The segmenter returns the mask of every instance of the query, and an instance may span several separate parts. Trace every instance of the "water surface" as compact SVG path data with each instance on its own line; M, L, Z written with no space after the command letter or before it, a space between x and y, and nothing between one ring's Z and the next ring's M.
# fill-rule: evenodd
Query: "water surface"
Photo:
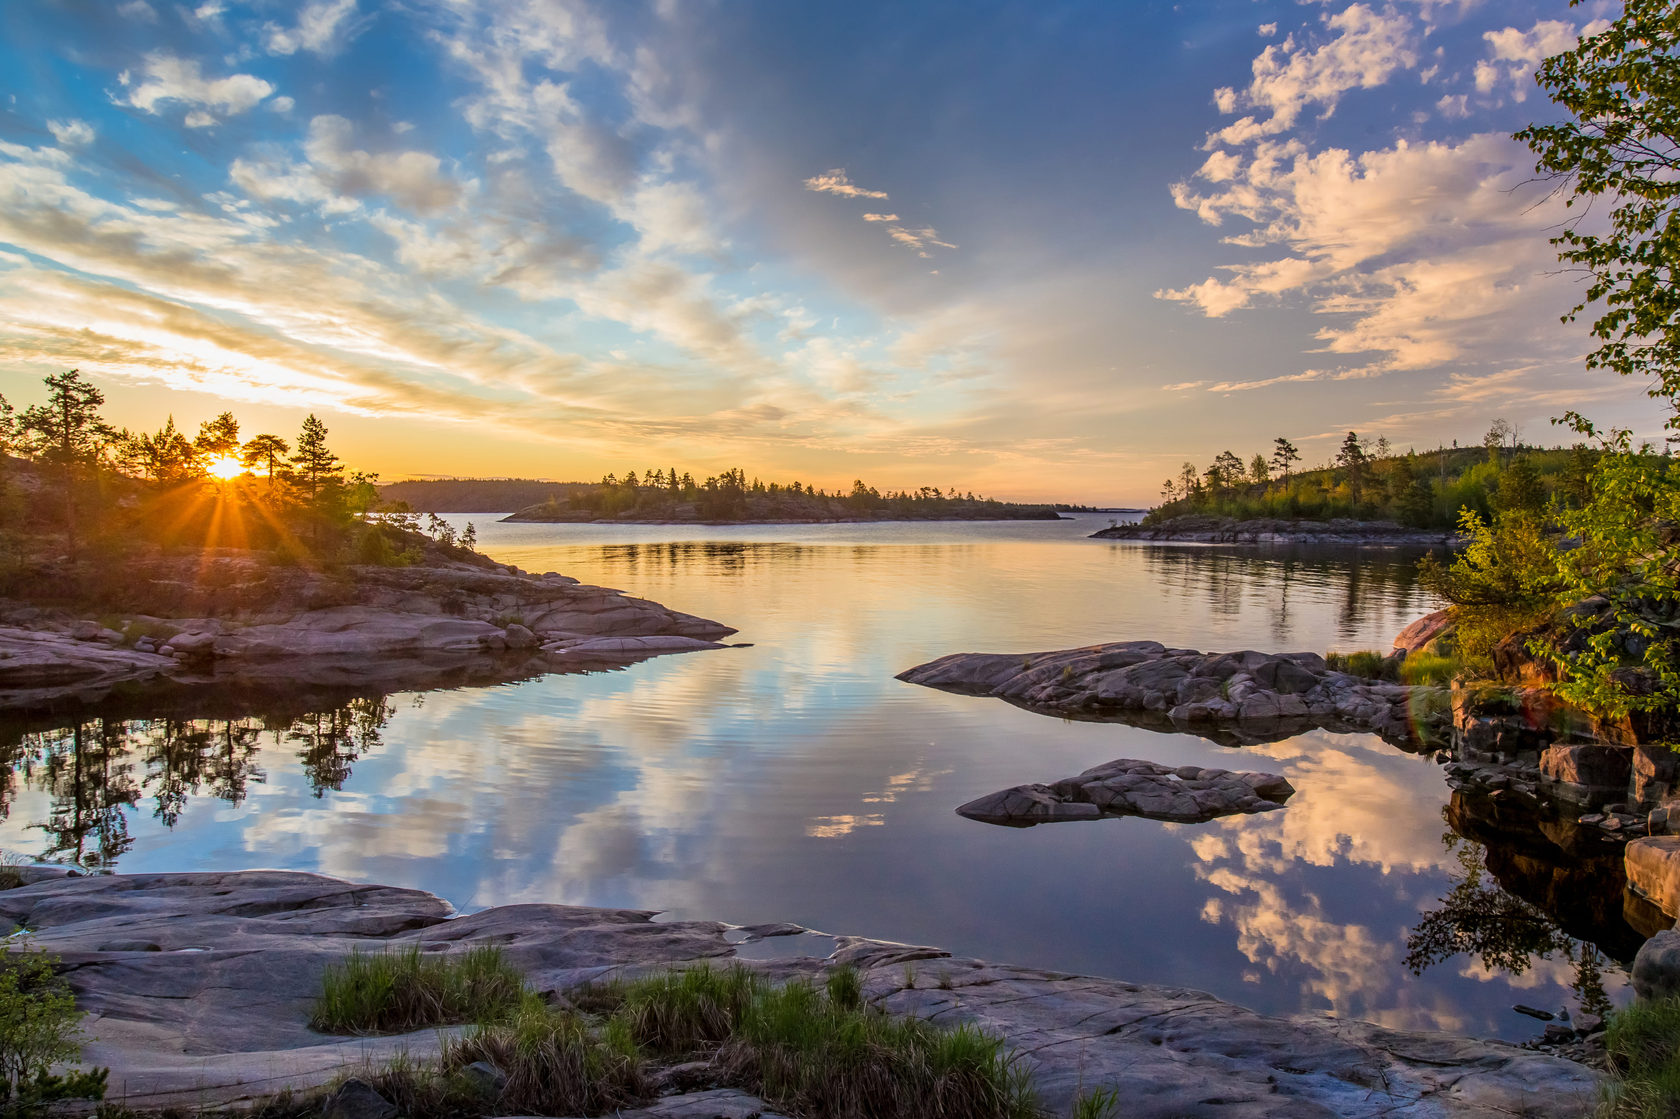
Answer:
M1059 522L696 527L503 524L473 516L483 551L533 571L557 570L735 625L749 647L657 659L616 672L555 676L499 687L373 697L318 710L269 710L245 719L177 717L0 730L11 761L0 847L133 871L279 866L432 890L466 910L521 900L628 906L743 924L785 920L1050 968L1197 987L1269 1012L1321 1010L1398 1025L1527 1038L1538 1026L1510 1005L1575 1006L1582 936L1625 958L1630 942L1611 863L1554 867L1545 852L1477 843L1486 806L1453 802L1438 764L1364 735L1313 734L1235 751L1192 736L1049 718L986 699L948 695L894 681L898 671L952 651L1029 652L1141 637L1201 649L1383 649L1405 623L1434 606L1414 583L1411 559L1380 553L1311 556L1089 541L1106 516ZM961 819L954 806L1005 785L1055 779L1121 756L1284 773L1299 790L1285 811L1191 826L1132 819L1012 830ZM1561 893L1591 901L1561 913L1544 909Z

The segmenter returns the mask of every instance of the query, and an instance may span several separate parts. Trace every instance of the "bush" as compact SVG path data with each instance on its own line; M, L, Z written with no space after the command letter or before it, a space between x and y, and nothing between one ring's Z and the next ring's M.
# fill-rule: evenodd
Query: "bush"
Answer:
M74 997L64 979L57 974L57 957L26 947L6 952L0 964L0 1101L6 1114L29 1113L52 1101L66 1099L101 1099L104 1094L107 1069L73 1070L54 1076L52 1066L79 1058L81 1032Z
M525 994L522 976L506 959L500 947L478 947L461 954L422 955L418 944L403 951L366 955L356 952L328 969L309 1026L324 1033L400 1033L429 1026L488 1021L506 1015L519 1006Z

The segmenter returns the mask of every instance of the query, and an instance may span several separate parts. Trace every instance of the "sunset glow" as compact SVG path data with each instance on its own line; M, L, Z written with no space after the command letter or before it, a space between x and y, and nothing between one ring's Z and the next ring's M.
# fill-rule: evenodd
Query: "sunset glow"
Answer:
M206 465L206 469L210 476L223 481L230 480L246 473L246 469L238 458L224 455L210 460Z
M1611 10L1597 0L1464 4L1071 5L1052 17L1029 4L906 13L900 5L596 3L585 0L313 0L293 6L125 0L94 21L77 4L6 5L0 54L14 97L0 112L0 395L32 404L42 375L77 366L109 392L115 423L153 431L172 413L186 428L231 406L251 430L292 431L309 410L326 418L341 454L390 480L428 474L586 479L671 462L845 489L858 477L888 489L935 485L1011 498L1146 503L1181 465L1231 449L1245 458L1283 434L1317 465L1350 428L1402 447L1476 440L1497 415L1539 440L1568 407L1649 435L1660 423L1636 385L1582 369L1586 331L1558 320L1580 294L1548 243L1562 215L1512 131L1556 112L1532 82L1533 68Z

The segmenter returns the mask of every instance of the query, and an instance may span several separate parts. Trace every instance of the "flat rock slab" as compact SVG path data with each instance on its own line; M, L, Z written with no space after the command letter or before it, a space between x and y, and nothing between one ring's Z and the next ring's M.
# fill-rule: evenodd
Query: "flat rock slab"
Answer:
M216 616L128 617L124 633L70 617L38 618L26 625L0 624L0 711L100 702L120 692L282 683L387 689L437 687L465 671L512 679L603 664L617 665L671 653L723 648L718 640L736 631L731 627L558 575L535 576L509 568L464 564L409 568L358 567L336 580L309 573L255 569L251 607L231 599Z
M1131 816L1194 824L1229 815L1269 811L1279 808L1296 791L1287 780L1277 775L1190 766L1170 767L1142 760L1119 759L1047 785L1035 784L1016 786L971 801L955 809L960 815L985 822L1020 827L1073 820Z
M435 1030L378 1039L331 1037L310 1031L306 1021L325 966L350 952L408 948L443 952L500 944L536 989L561 992L612 975L729 956L728 926L710 922L656 922L648 911L514 904L455 918L446 902L422 891L355 884L304 873L254 871L45 878L0 894L0 920L32 929L34 942L60 956L87 1020L84 1062L110 1066L111 1096L136 1108L223 1106L290 1088L310 1089L402 1050L421 1060L437 1052L445 1035ZM1031 1074L1050 1114L1066 1114L1079 1088L1118 1087L1129 1117L1169 1117L1558 1117L1580 1115L1596 1096L1598 1076L1581 1066L1499 1043L1395 1031L1355 1021L1258 1015L1204 993L954 959L934 948L842 937L828 961L796 957L751 964L778 978L819 975L838 962L858 967L870 1001L888 1010L947 1022L972 1021L1001 1034ZM753 1098L718 1090L652 1102L636 1115L654 1119L770 1114Z
M1402 748L1420 750L1446 744L1451 726L1450 698L1447 689L1386 683L1330 669L1322 657L1313 653L1272 654L1248 650L1220 654L1169 648L1152 641L1131 641L1028 654L954 653L897 674L899 680L962 694L993 696L1032 710L1066 717L1123 722L1158 730L1195 733L1231 745L1276 741L1315 729L1373 733Z

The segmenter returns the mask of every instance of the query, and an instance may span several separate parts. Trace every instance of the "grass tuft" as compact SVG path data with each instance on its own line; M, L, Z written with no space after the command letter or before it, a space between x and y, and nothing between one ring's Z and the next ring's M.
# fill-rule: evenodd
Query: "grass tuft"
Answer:
M1680 1113L1680 998L1638 1002L1611 1016L1606 1033L1606 1046L1614 1079L1606 1090L1606 1095L1595 1114L1600 1119L1665 1119Z
M342 962L329 966L309 1025L318 1032L343 1034L400 1033L430 1026L490 1021L518 1008L525 994L522 976L507 960L501 948L490 946L474 948L464 953L423 955L416 944L402 951L376 954L353 953Z
M1378 652L1366 650L1349 653L1333 651L1326 654L1325 659L1329 669L1368 679L1393 679L1394 674L1393 663Z
M1120 1098L1118 1088L1111 1087L1082 1091L1074 1098L1070 1119L1112 1119L1118 1112Z
M677 972L668 972L623 983L618 989L619 1003L613 1016L624 1022L637 1044L662 1052L685 1053L718 1046L728 1038L745 1011L762 987L762 979L742 965L736 964L720 971L704 964Z
M535 1115L590 1115L607 1113L645 1098L651 1092L646 1068L630 1029L616 1018L597 1029L575 1012L551 1009L535 996L528 996L509 1021L479 1027L471 1036L451 1044L444 1062L446 1069L458 1070L479 1060L493 1065L507 1075L507 1082L495 1099L496 1114Z
M1455 658L1425 651L1414 651L1407 656L1400 666L1400 682L1411 685L1448 685L1461 669Z

